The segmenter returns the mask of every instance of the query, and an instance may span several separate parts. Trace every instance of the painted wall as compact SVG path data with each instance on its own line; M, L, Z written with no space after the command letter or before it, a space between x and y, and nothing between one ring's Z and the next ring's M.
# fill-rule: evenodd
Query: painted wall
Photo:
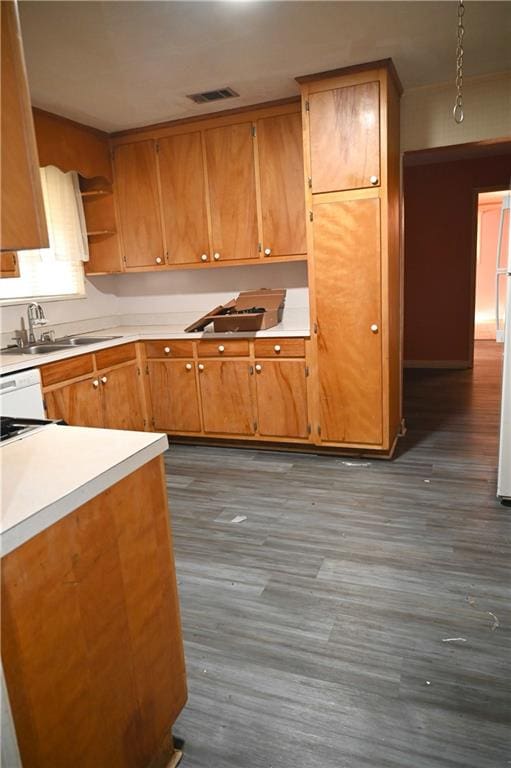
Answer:
M465 120L459 125L454 122L452 115L455 93L453 82L422 87L405 91L401 100L401 150L405 151L451 145L511 136L511 71L483 77L466 78L464 82L464 96Z
M474 221L476 214L474 190L478 188L507 188L511 174L511 154L404 167L405 227L405 259L404 356L405 362L427 364L432 362L468 364L471 354L469 331L473 309L473 271L475 256L475 230Z

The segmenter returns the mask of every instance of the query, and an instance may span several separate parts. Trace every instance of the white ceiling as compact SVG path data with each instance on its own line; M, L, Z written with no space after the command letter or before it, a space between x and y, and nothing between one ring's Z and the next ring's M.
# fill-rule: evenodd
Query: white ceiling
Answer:
M108 131L113 131L290 96L298 93L296 76L392 56L405 89L453 79L455 66L456 3L451 0L440 2L363 2L283 1L166 2L117 0L89 2L72 1L20 0L20 12L30 86L34 105ZM511 69L511 2L466 2L465 23L465 77ZM227 86L234 88L241 97L209 105L194 105L185 94Z

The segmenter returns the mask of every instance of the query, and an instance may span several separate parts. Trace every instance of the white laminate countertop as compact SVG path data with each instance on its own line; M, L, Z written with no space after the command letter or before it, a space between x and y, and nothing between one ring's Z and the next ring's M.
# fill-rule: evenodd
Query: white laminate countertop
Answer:
M95 337L110 336L119 337L94 344L71 347L67 349L38 355L23 354L16 351L0 355L0 375L13 373L71 357L130 342L161 339L186 339L191 341L203 339L273 338L309 337L310 333L308 324L302 320L298 322L294 321L286 321L285 317L282 322L270 329L253 332L236 332L220 334L209 331L194 333L185 333L184 328L188 324L130 325L121 325L76 335Z
M168 446L168 438L165 434L54 425L48 425L21 438L4 444L0 447L2 468L0 552L4 555L18 547L74 510L165 451Z

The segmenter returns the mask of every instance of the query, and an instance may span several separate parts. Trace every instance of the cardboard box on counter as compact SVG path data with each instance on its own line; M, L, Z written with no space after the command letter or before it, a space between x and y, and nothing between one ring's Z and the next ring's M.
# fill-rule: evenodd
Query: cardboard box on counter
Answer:
M185 332L202 331L211 323L213 323L214 332L221 333L225 332L254 331L268 329L278 324L282 318L286 294L286 289L260 289L240 293L237 298L232 300L225 305L218 306L186 328Z

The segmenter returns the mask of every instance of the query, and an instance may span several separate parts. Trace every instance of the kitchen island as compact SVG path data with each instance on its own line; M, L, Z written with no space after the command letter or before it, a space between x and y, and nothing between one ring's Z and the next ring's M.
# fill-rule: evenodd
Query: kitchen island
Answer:
M177 591L162 456L168 442L165 435L52 425L2 446L2 664L23 768L60 768L93 766L146 768L167 765L173 754L172 725L186 701L187 693Z

